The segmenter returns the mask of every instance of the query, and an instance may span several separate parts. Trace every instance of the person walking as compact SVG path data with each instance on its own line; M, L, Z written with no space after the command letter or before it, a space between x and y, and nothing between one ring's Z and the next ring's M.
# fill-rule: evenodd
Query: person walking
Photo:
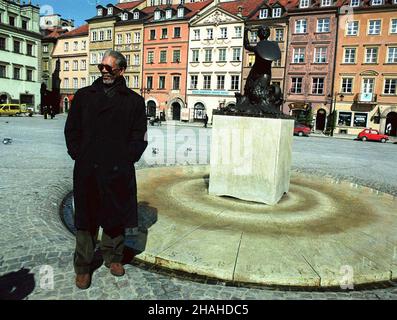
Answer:
M204 128L207 128L208 120L209 119L207 114L205 114L204 119Z
M77 91L71 105L64 131L68 153L75 162L73 176L73 188L75 209L76 247L74 256L75 284L79 289L87 289L91 283L93 258L99 226L103 228L103 232L100 247L105 264L113 276L122 276L125 272L122 262L124 245L124 232L126 228L134 228L138 227L137 206L137 190L134 163L140 159L147 146L147 122L144 99L133 91L127 88L123 75L127 67L126 58L119 52L107 50L98 68L102 75L90 86Z
M386 126L386 134L389 135L391 134L392 128L392 124L389 122Z
M48 108L46 105L43 107L43 111L44 119L47 119L48 112Z

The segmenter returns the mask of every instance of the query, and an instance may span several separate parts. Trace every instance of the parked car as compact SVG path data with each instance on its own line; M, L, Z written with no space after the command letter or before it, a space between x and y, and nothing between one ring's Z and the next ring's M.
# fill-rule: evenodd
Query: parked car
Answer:
M385 143L388 139L389 141L389 136L384 134L380 134L378 130L370 128L369 129L365 129L360 132L357 137L359 140L364 141L370 140L373 141L379 141L383 143Z
M4 115L7 116L15 116L23 114L27 115L32 116L33 112L27 108L25 104L0 104L0 116Z
M294 135L303 136L308 136L310 134L311 130L311 128L302 124L298 123L295 123L294 130Z

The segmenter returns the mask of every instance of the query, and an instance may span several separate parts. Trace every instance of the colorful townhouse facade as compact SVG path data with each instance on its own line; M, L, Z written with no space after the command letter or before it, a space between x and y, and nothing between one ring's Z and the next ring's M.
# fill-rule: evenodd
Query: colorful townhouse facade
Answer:
M60 68L59 77L61 81L60 89L61 99L60 112L67 112L73 99L75 92L79 89L88 85L89 78L88 63L88 48L89 38L88 25L86 24L82 26L64 34L59 37L54 49L52 57L54 62L59 60L60 64ZM55 69L56 63L53 63L52 73Z
M164 119L173 120L180 120L187 107L186 92L186 83L188 68L189 26L189 22L191 18L211 4L213 0L203 1L203 2L157 6L153 7L148 7L144 10L149 16L145 23L144 30L144 56L142 92L147 104L147 110L148 116L159 116Z
M335 86L337 97L335 108L336 112L336 126L335 131L339 133L356 134L364 128L372 127L385 134L387 126L390 122L392 129L390 134L396 137L397 133L397 0L372 0L364 2L354 0L344 1L343 5L351 8L347 13L343 10L340 14L338 40L338 49L336 57Z
M18 103L25 104L37 112L40 108L41 65L41 38L39 21L39 7L29 4L22 4L16 1L0 0L0 103Z

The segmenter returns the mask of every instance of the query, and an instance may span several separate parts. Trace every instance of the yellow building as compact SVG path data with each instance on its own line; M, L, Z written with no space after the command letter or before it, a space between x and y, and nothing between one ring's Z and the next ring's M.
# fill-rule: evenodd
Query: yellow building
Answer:
M61 112L66 112L69 108L75 92L79 89L88 85L88 25L84 25L67 33L66 33L59 37L52 55L54 62L59 59L60 64L61 94ZM55 68L55 62L52 71L53 72Z
M336 114L336 133L358 134L364 127L377 129L384 133L387 127L392 127L390 134L396 137L397 133L397 2L383 2L386 0L371 0L368 6L364 7L356 1L357 6L352 7L352 12L339 17L339 28L337 58L335 74L335 88L334 99Z

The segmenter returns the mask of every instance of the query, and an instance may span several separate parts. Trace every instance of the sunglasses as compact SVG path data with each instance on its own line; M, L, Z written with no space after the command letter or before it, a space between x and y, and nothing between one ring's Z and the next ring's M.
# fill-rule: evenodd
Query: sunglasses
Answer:
M109 74L113 75L119 70L120 70L119 68L115 69L112 69L112 67L108 65L104 64L98 64L98 68L101 72L105 69Z

